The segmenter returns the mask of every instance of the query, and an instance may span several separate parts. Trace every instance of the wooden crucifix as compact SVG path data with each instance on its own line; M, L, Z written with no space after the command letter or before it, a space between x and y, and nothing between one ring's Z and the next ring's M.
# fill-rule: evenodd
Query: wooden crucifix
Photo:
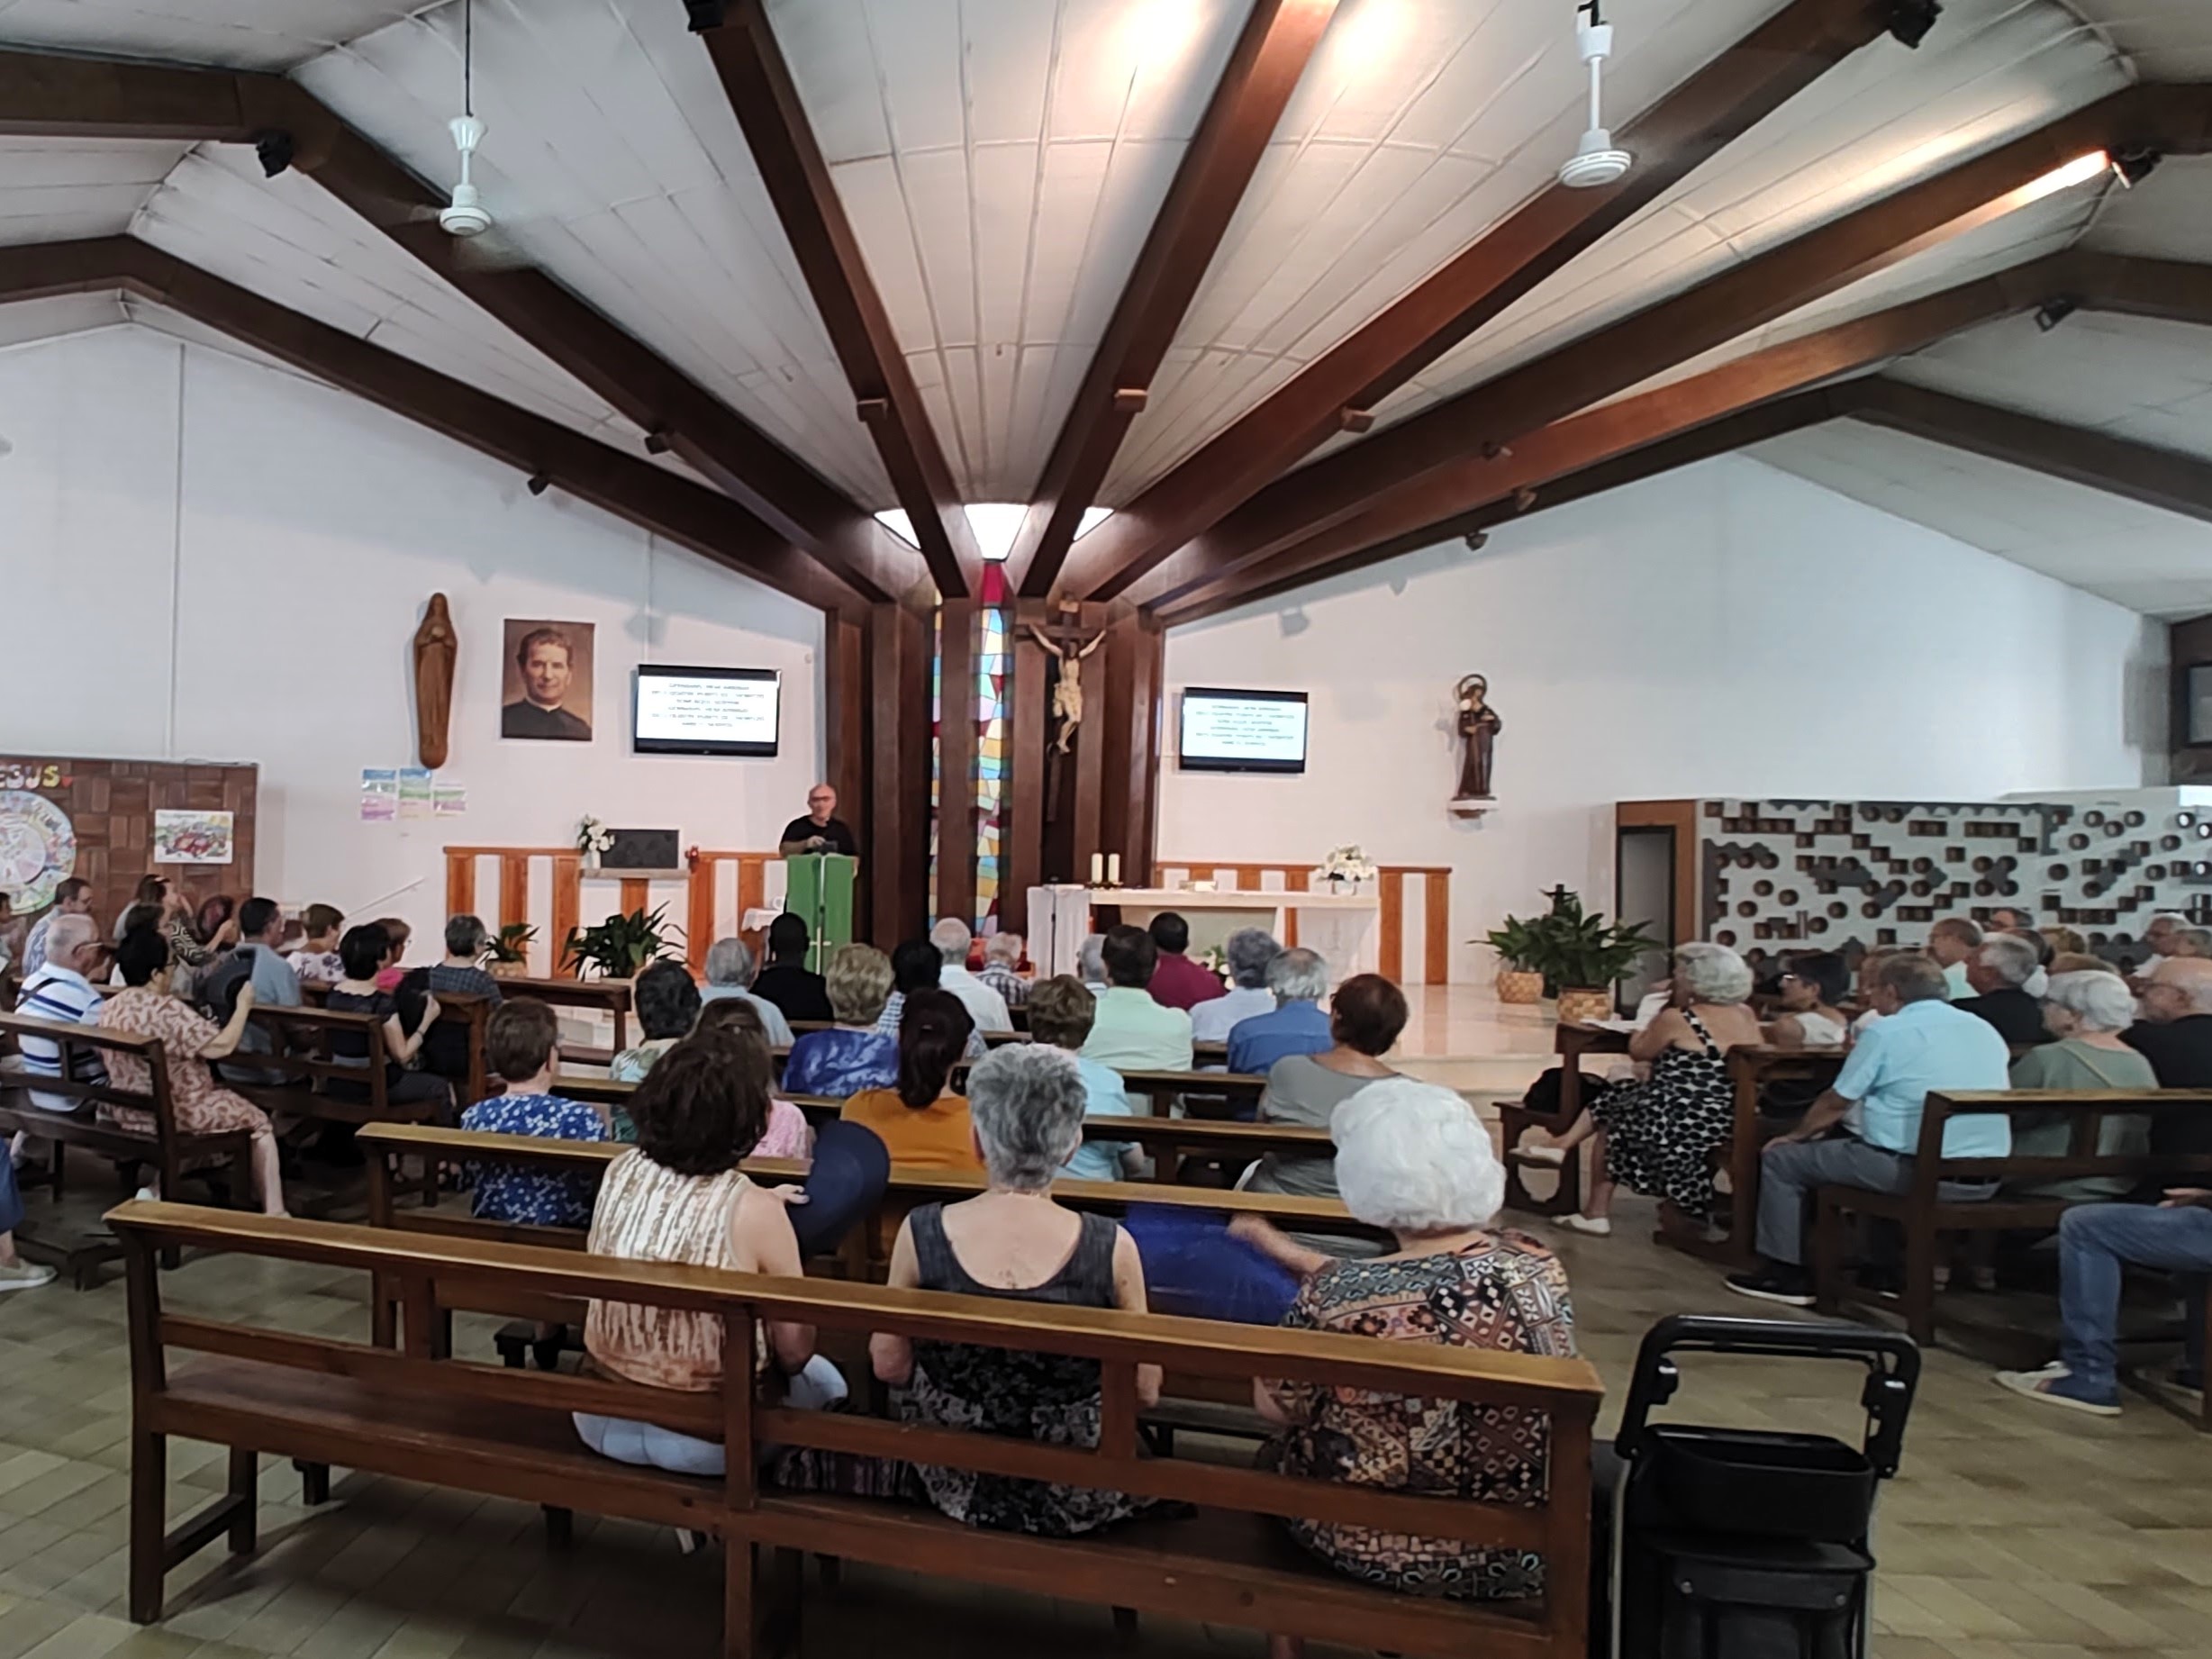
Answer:
M1051 696L1051 711L1056 725L1054 739L1047 748L1046 795L1048 817L1053 812L1059 797L1058 780L1061 759L1070 754L1085 713L1081 665L1101 647L1106 635L1102 629L1085 639L1077 605L1063 602L1055 619L1043 625L1029 624L1026 630L1055 661L1056 670Z

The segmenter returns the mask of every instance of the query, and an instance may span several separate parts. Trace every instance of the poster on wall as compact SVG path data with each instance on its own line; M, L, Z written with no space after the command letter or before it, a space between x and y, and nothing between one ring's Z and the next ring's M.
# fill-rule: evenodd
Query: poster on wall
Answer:
M501 735L505 739L588 741L592 739L594 629L594 623L511 619L504 622Z
M403 820L428 819L433 815L433 792L432 775L428 768L409 767L399 769L397 777L398 815Z
M398 795L398 773L396 769L382 768L363 768L361 774L360 818L362 821L390 821L397 817Z
M0 890L7 893L17 913L28 913L49 905L59 882L75 873L77 845L72 822L59 806L37 794L8 788L0 792Z
M153 838L153 862L157 864L228 865L234 860L234 820L232 812L223 811L159 810L154 812Z

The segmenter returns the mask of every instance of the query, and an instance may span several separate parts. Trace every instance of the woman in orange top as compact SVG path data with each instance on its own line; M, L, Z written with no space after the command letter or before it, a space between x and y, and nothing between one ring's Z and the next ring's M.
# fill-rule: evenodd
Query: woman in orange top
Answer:
M896 1088L865 1091L850 1097L842 1108L842 1120L867 1127L884 1141L893 1165L926 1169L981 1171L983 1164L975 1146L967 1099L949 1088L952 1069L964 1055L974 1023L964 1004L949 993L933 990L911 993L903 1006L899 1035L899 1081Z

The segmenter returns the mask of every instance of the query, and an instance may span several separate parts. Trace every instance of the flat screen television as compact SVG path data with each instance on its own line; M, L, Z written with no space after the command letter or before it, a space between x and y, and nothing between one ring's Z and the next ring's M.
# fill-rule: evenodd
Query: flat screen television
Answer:
M1181 694L1178 756L1182 770L1234 773L1302 774L1305 769L1309 703L1304 693L1229 690L1190 686Z
M774 757L778 752L780 675L777 670L644 665L637 670L633 720L634 753Z

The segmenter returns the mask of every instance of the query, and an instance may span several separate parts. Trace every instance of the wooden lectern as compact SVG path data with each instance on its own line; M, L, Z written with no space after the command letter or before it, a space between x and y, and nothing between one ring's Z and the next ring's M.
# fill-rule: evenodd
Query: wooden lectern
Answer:
M857 859L845 855L820 853L792 856L784 860L786 872L785 911L797 914L807 922L811 938L806 964L813 972L825 972L829 951L852 941L853 902Z

